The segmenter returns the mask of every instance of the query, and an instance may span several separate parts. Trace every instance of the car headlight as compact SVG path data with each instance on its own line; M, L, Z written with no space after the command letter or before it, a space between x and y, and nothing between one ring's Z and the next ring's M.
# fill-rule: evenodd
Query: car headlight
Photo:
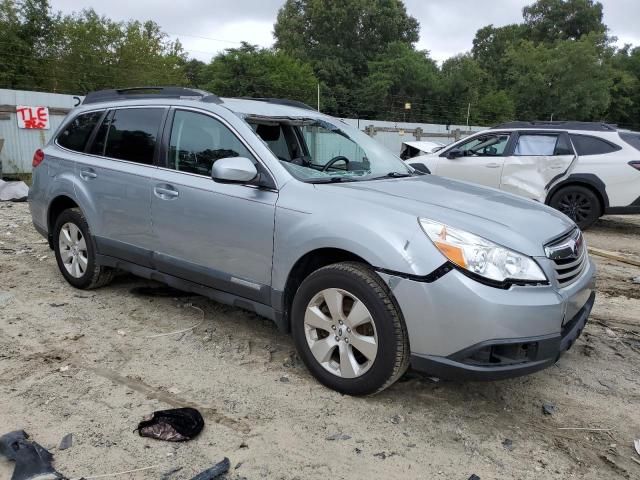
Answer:
M497 282L503 282L509 279L518 281L545 282L547 278L537 263L531 258L496 244L483 238L465 231L448 226L444 224L420 217L419 222L423 230L442 254L456 265L472 273Z

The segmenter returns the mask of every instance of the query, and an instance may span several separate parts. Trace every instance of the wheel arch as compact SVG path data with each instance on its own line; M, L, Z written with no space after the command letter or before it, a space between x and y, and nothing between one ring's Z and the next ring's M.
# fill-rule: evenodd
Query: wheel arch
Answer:
M331 264L348 261L358 262L371 267L372 265L363 258L350 251L340 248L326 247L312 250L301 256L289 271L283 292L274 292L273 304L275 309L278 313L276 322L280 330L286 332L290 332L290 311L295 294L305 278L318 269Z
M545 201L545 204L549 205L553 195L562 188L570 186L582 186L588 188L594 192L600 201L603 214L605 209L609 207L609 200L606 191L606 187L603 181L597 176L593 174L573 174L550 189Z
M63 211L73 208L80 208L77 202L69 196L65 194L61 194L56 196L49 205L47 212L47 224L48 240L50 248L53 249L53 231L56 220Z

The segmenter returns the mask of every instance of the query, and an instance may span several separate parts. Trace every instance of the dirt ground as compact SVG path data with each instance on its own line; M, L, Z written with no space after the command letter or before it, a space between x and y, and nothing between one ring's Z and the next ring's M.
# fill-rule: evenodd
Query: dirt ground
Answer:
M135 287L153 284L124 274L110 286L94 291L76 291L59 274L52 252L32 227L27 205L0 203L0 434L22 428L55 455L55 468L73 479L148 467L154 468L113 478L140 479L188 479L227 456L231 461L230 479L322 479L435 478L467 480L474 473L482 479L640 478L640 456L633 451L633 440L640 437L640 285L631 281L640 275L640 268L597 257L599 294L590 323L576 345L553 367L529 377L491 383L455 383L435 381L411 373L383 393L366 399L343 396L317 384L298 359L290 337L278 333L272 324L252 314L198 297L148 297L130 292ZM175 444L138 437L134 430L141 418L154 410L184 405L197 406L208 422L202 434L191 442ZM640 216L605 218L586 234L590 245L640 258ZM14 465L0 459L0 479L9 479ZM73 446L65 451L57 448L63 435L73 433ZM556 406L553 416L542 413L543 401ZM198 325L187 333L149 337Z

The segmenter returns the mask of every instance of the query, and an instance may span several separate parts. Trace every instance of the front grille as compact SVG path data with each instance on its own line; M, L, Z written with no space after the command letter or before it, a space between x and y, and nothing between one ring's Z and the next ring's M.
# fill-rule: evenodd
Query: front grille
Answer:
M547 255L554 263L554 268L558 285L562 288L570 285L577 280L587 267L588 263L588 255L586 245L580 230L576 229L568 234L546 246L545 249Z

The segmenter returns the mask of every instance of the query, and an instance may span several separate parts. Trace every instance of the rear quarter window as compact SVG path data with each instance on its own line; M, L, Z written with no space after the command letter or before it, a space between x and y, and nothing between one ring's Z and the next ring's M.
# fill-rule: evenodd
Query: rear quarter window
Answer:
M100 119L104 111L97 111L78 115L75 119L71 121L59 135L56 142L61 146L70 150L79 152L83 152L90 136Z
M640 133L634 132L619 132L619 136L627 143L636 149L640 151Z
M570 136L576 152L580 156L597 155L606 154L621 150L620 146L596 137L585 135L571 134Z

